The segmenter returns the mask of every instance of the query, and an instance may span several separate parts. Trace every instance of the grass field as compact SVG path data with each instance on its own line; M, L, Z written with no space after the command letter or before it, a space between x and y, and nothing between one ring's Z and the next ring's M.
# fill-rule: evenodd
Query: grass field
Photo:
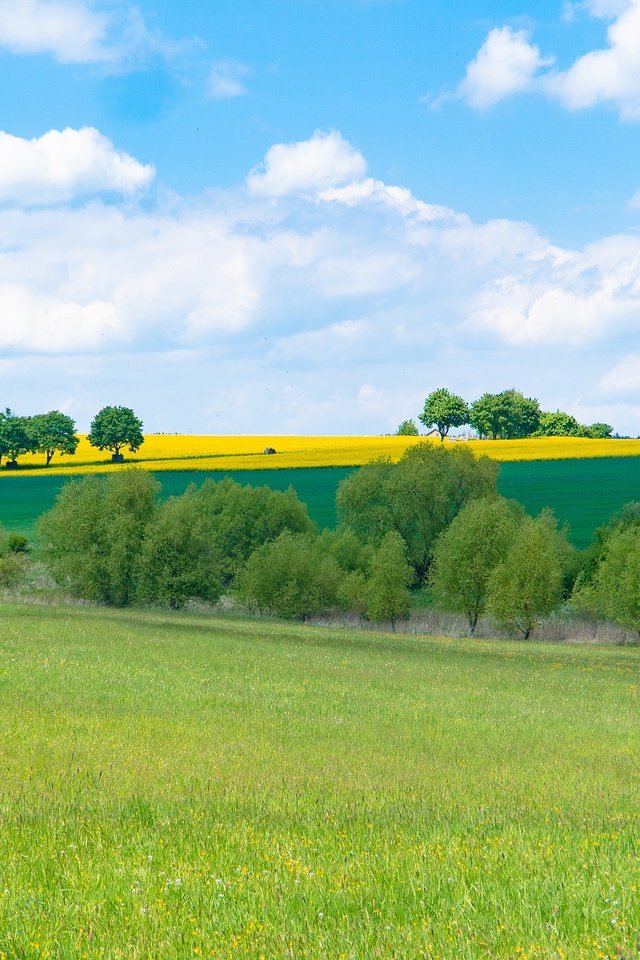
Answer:
M638 705L640 650L615 648L557 647L496 642L414 639L191 615L4 606L0 644L0 733L3 745L0 790L0 958L39 958L300 958L474 960L478 958L581 960L636 957L640 917L638 835L640 732Z
M500 492L522 502L529 511L536 514L545 506L551 506L560 520L570 523L572 541L581 548L589 543L593 531L626 502L640 498L640 457L577 459L502 463L499 484ZM308 469L236 471L209 473L201 471L162 471L157 474L165 496L181 493L190 482L201 484L207 475L216 478L228 475L240 482L256 485L267 484L277 489L285 489L291 484L308 507L312 519L322 527L335 525L335 494L339 482L350 472L349 468L320 468ZM33 538L33 526L37 518L52 506L61 485L70 478L59 475L35 476L30 474L5 476L0 484L0 522L9 529L16 529Z
M154 471L195 470L203 471L268 469L273 470L313 467L339 467L360 466L380 457L387 457L395 463L409 447L422 442L440 443L439 438L383 436L207 436L148 434L140 450L133 454L126 452L126 461ZM501 462L574 459L640 456L640 440L598 440L564 437L515 440L471 441L467 444L476 455L487 455ZM86 436L82 435L76 455L63 457L56 455L49 468L45 468L44 454L20 456L20 472L34 475L77 474L118 470L121 466L111 464L109 452L97 450L89 444ZM273 446L277 451L276 455L265 456L264 449ZM0 469L0 479L12 475L10 471Z

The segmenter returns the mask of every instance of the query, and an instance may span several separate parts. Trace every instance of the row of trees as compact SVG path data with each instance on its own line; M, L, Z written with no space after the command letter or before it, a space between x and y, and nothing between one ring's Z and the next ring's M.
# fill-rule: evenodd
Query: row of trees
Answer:
M69 416L58 411L28 416L17 416L8 408L0 414L0 465L6 457L6 467L16 469L19 457L29 453L45 454L47 467L56 453L63 455L74 455L79 443L75 421ZM123 461L122 448L127 447L134 453L144 442L142 431L143 424L130 408L119 406L109 406L102 409L93 419L88 437L90 444L101 450L109 450L115 462Z
M520 637L527 638L539 620L566 604L578 611L640 631L640 504L632 504L597 533L591 549L580 553L573 548L549 510L532 519L519 504L497 496L497 464L487 458L475 459L465 447L417 444L396 465L384 460L361 468L343 481L337 493L338 529L319 533L292 488L285 492L242 486L228 479L191 487L181 496L159 501L159 484L148 472L132 469L106 477L89 477L65 484L54 508L40 520L39 534L43 555L56 581L77 596L116 606L140 603L180 608L189 601L216 602L222 595L231 595L246 609L300 619L331 610L351 611L372 621L395 622L409 615L411 587L429 586L436 605L465 614L471 634L485 614Z
M492 588L475 589L475 607L466 609L472 629L485 608L485 596L492 595L491 609L501 622L509 622L527 635L535 620L557 598L551 587L565 576L548 566L552 558L562 565L570 549L549 517L534 521L513 505L503 506L496 493L497 464L487 458L477 459L463 446L450 449L421 443L407 452L399 464L381 461L359 469L342 482L338 492L338 530L319 533L292 489L285 493L241 486L229 480L190 487L182 496L159 502L157 481L145 471L131 470L107 477L88 477L65 485L53 510L43 517L38 528L43 554L56 581L78 596L109 604L149 603L177 608L190 600L214 602L230 592L243 607L290 617L303 617L331 610L352 611L371 620L395 622L409 614L409 588L430 583L444 602L453 603L452 573L465 567L456 553L461 543L485 574L496 567ZM473 507L481 513L485 527L479 550L470 527L443 552L442 545ZM494 557L520 573L512 582L486 554L491 543ZM496 596L509 596L509 604L500 608ZM493 527L505 532L493 538ZM528 592L522 590L522 576L528 584ZM513 557L523 558L514 569ZM454 558L447 569L446 555Z
M443 441L452 428L470 425L482 438L501 439L512 439L533 436L568 436L594 438L612 437L613 429L609 424L598 422L588 426L580 424L572 415L560 411L550 412L542 411L536 399L527 397L513 388L494 394L487 393L469 405L461 396L452 393L446 388L440 388L427 395L423 411L418 418L428 429L434 429ZM405 420L396 431L401 435L418 435L418 430L413 420Z

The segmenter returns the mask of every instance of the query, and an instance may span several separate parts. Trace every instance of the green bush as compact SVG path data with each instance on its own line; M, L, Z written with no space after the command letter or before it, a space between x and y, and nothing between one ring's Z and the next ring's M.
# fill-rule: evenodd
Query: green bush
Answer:
M105 477L87 477L64 484L53 508L39 520L38 529L44 556L56 581L69 589L77 596L116 606L123 606L131 602L136 590L135 573L146 527L154 515L159 485L153 476L145 471L127 467L123 472Z
M17 586L24 578L26 572L24 560L20 555L10 553L4 556L0 556L0 589L11 589Z
M191 491L183 496L172 498L160 505L146 529L138 560L136 596L140 602L179 608L191 599L214 602L219 599L222 586L221 574L223 563L212 517L203 507L202 499Z
M496 493L498 463L485 457L476 458L470 450L461 444L450 447L428 443L419 443L407 450L397 465L387 461L378 461L363 467L349 476L340 484L337 494L337 510L341 526L352 529L360 540L379 545L387 532L397 531L406 543L408 559L414 571L416 583L423 580L429 565L436 539L468 501Z
M240 602L249 609L256 611L266 611L290 618L301 618L335 608L340 605L338 595L343 573L334 557L327 553L320 538L307 534L297 534L286 530L273 541L264 544L252 553L245 567L236 579L235 592Z
M29 547L28 538L17 532L10 532L6 539L8 552L16 554L28 552Z

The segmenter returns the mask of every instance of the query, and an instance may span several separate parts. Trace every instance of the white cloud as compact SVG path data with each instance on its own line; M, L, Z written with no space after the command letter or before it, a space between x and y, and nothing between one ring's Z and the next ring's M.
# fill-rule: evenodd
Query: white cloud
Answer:
M38 138L28 140L0 131L0 204L25 205L65 202L75 197L102 191L112 191L122 194L131 194L149 185L154 175L154 167L140 163L129 155L116 149L111 141L94 128L70 129L60 131L52 130Z
M542 57L539 48L533 44L527 31L514 31L508 26L492 29L474 59L468 64L465 78L459 85L455 95L479 110L484 110L509 96L533 89L555 100L568 110L580 110L607 103L617 109L624 120L640 120L640 0L585 0L565 7L565 20L572 22L578 13L583 12L592 17L610 22L606 34L606 44L579 57L566 69L551 69L554 59Z
M510 96L531 89L536 75L541 68L550 64L551 60L542 57L539 48L530 42L528 31L523 30L515 31L508 26L492 29L488 35L473 61L468 64L465 78L458 87L457 96L465 100L477 109L484 110Z
M85 3L66 0L0 0L0 46L14 53L23 54L51 53L62 63L82 63L106 60L109 55L105 43L108 27L108 18L104 15L91 10Z
M599 386L607 393L640 393L640 357L634 354L626 356L603 376Z
M311 139L289 144L276 144L269 149L262 164L252 170L247 178L248 191L255 196L280 197L289 194L318 191L363 178L366 172L365 158L335 130L328 133L316 131Z
M107 64L122 66L146 57L150 53L159 53L170 57L181 47L149 31L139 10L135 7L111 8L108 12L97 10L89 0L0 0L0 48L15 54L49 54L62 64Z
M233 99L248 93L245 80L250 73L250 69L247 65L231 60L223 60L212 64L208 82L207 91L210 98L217 100Z
M567 70L550 74L545 83L546 90L567 108L574 110L592 107L600 103L608 103L617 107L624 119L640 120L640 60L638 53L640 42L640 1L630 0L617 13L616 17L607 30L607 46L602 49L591 51L576 60ZM604 11L609 8L591 7L591 13L603 17L610 15Z
M551 246L530 224L501 220L477 224L464 214L424 202L403 188L363 177L364 159L338 134L331 134L340 154L350 159L355 181L318 188L308 171L298 194L300 172L271 164L262 175L275 177L262 194L240 189L181 202L174 196L166 207L91 201L56 207L0 207L0 353L11 360L36 353L50 357L43 384L56 382L55 396L83 397L82 404L113 402L104 386L165 412L167 421L157 420L157 429L272 430L389 430L416 411L408 399L430 384L446 383L467 397L515 383L552 409L581 394L587 381L595 406L616 382L640 393L631 361L640 323L640 237L609 237L578 251ZM10 367L3 371L3 388L13 407L22 395L21 374ZM640 431L627 410L628 421L608 418L622 432ZM213 410L206 424L197 418Z

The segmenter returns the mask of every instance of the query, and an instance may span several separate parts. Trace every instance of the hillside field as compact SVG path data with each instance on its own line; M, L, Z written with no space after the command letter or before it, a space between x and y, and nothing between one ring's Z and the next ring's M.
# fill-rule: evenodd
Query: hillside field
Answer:
M519 500L532 513L536 514L546 506L551 506L560 521L569 523L572 541L580 548L588 544L594 529L627 502L640 498L640 457L606 457L601 458L502 462L498 487L503 495ZM351 470L345 467L314 467L316 468L243 470L214 472L199 470L162 470L157 473L164 496L182 493L189 483L201 483L208 476L218 479L228 475L239 482L285 489L291 484L307 505L312 519L322 527L335 525L335 495L338 484ZM7 529L16 529L32 537L34 524L38 517L52 506L61 485L70 478L60 474L4 474L0 480L0 521Z
M276 470L315 467L357 467L383 456L397 462L407 449L418 443L440 443L438 437L374 436L208 436L168 434L147 434L141 448L135 453L126 453L127 462L155 472L164 471ZM476 456L486 455L501 462L543 460L586 459L616 457L640 457L640 439L590 439L566 437L464 441ZM45 467L45 454L26 454L20 457L20 472L44 476L59 474L80 475L91 472L110 472L121 467L110 462L110 453L91 447L85 434L81 435L77 452L70 457L56 454L49 467ZM267 447L276 448L276 455L264 455ZM0 478L5 478L7 471L1 470Z
M245 958L487 960L591 960L634 956L640 916L637 816L640 803L639 649L429 639L306 628L272 621L76 608L3 606L0 645L0 729L3 743L0 797L0 956L7 958Z

